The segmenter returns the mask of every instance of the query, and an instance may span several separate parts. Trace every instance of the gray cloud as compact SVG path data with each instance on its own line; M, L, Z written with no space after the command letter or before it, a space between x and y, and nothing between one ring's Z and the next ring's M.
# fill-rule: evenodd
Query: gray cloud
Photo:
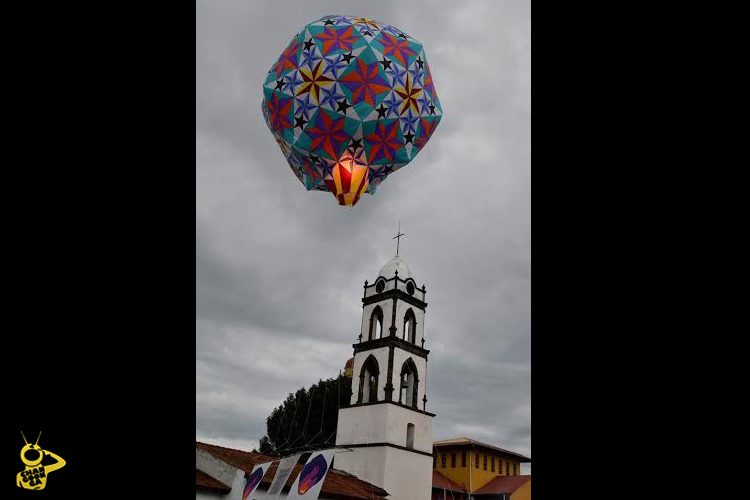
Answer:
M394 253L392 238L399 219L406 234L401 249L417 280L428 285L427 348L432 350L428 367L428 408L437 414L433 431L436 439L465 435L529 454L530 446L530 11L528 1L418 2L259 2L198 0L197 5L196 86L196 253L197 437L221 444L248 447L265 434L265 416L291 391L338 373L352 353L351 346L359 332L362 287ZM410 165L389 177L374 196L365 195L355 208L339 207L329 193L306 192L288 168L260 113L262 79L293 34L309 22L328 13L359 14L392 23L424 43L445 116L431 140Z

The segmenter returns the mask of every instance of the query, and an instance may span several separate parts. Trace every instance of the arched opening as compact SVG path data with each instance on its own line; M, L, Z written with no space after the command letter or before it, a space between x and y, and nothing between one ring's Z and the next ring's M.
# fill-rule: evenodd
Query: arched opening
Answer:
M411 423L407 423L406 448L413 449L414 445L414 432L415 426Z
M415 343L416 333L416 318L414 312L410 307L407 311L404 317L403 340L413 343Z
M418 392L418 374L416 366L411 357L404 362L401 370L399 398L399 403L415 408L417 408L418 400L417 396Z
M358 403L368 403L377 401L379 367L377 361L373 355L369 355L362 367L360 375L359 396Z
M368 340L372 340L382 338L383 322L383 312L380 306L376 306L373 311L370 320L370 326Z

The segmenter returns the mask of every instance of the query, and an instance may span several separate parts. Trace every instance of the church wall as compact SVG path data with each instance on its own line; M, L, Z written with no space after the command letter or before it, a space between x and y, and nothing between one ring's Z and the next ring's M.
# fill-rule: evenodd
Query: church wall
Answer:
M352 397L349 404L354 404L358 402L360 376L363 364L370 354L376 358L379 366L378 387L378 392L377 397L379 402L385 400L385 386L387 382L388 354L389 347L380 348L358 353L355 355L353 371L352 386Z
M356 353L354 357L351 404L355 406L360 396L359 377L366 359L371 355L377 360L379 369L377 403L341 408L339 412L336 439L336 444L343 446L356 446L349 451L336 454L335 467L386 489L393 500L429 500L432 489L432 417L397 404L399 397L399 379L402 366L410 357L416 366L418 379L417 398L417 408L421 410L423 406L422 400L426 393L426 359L399 348L380 347L368 351ZM404 328L404 317L410 308L416 319L415 346L423 347L425 312L403 300L390 298L375 303L364 305L362 310L361 333L363 342L369 340L371 316L378 306L383 312L382 338L389 337L393 327L396 338L403 338ZM388 381L388 357L392 351L393 355L392 365L393 403L385 402L385 387ZM386 281L384 291L398 289L407 292L406 282ZM407 446L407 430L413 424L413 450L399 448ZM364 297L374 297L376 281L365 287ZM414 298L424 300L424 294L415 282ZM392 446L376 446L380 443Z
M339 410L336 439L336 445L380 443L386 442L400 446L406 446L406 439L407 423L415 424L414 448L428 453L432 453L432 417L389 403L343 408Z
M386 451L385 488L389 494L389 498L396 500L429 500L431 496L432 470L431 457L388 447Z
M341 452L336 453L333 467L337 469L350 473L365 481L369 482L388 491L384 486L386 447L378 447L376 448L356 448L349 452ZM388 498L398 498L391 495Z
M388 437L387 441L400 446L406 446L406 439L407 423L415 424L414 449L432 454L432 417L408 409L393 405L384 405L388 407L385 416L387 424L386 430Z

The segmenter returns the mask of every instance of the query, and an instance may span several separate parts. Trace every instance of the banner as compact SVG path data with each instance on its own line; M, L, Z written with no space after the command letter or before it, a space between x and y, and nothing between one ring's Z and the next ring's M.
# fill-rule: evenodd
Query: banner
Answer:
M296 480L292 486L287 498L290 500L295 499L303 499L314 500L318 498L321 489L336 450L334 449L329 449L318 452L314 452L302 469Z
M300 456L299 454L280 460L275 476L269 488L266 493L266 498L271 498L278 497L284 487Z
M251 473L246 475L246 484L242 496L242 500L255 499L251 495L255 492L263 477L273 462L269 462L255 465Z

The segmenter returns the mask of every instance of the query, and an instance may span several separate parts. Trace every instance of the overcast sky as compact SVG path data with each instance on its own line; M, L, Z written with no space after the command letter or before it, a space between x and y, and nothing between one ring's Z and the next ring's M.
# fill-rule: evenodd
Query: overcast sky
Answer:
M360 328L364 280L374 281L381 266L394 255L398 220L404 233L400 250L418 284L427 286L426 346L429 350L427 410L435 413L433 439L467 436L530 455L530 7L528 0L498 1L220 1L198 0L196 34L196 370L196 439L226 446L252 450L265 433L265 417L291 392L337 374L349 357ZM260 108L265 75L295 33L306 24L328 14L361 15L392 24L423 43L444 115L428 144L410 164L385 179L374 196L365 194L355 207L340 207L330 193L306 191L291 171L263 119Z

